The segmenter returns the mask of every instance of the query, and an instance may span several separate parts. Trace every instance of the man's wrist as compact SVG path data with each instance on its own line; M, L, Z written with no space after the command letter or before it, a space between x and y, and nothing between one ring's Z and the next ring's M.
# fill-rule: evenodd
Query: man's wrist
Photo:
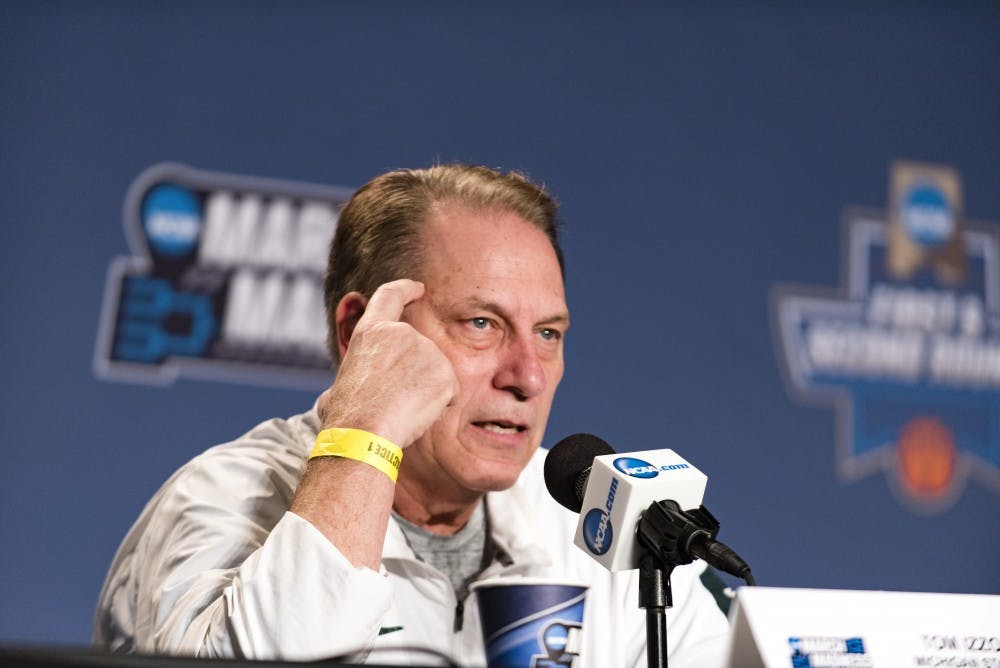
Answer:
M309 458L324 457L341 457L365 463L382 472L395 484L403 453L402 449L387 439L374 433L358 429L333 427L320 430Z

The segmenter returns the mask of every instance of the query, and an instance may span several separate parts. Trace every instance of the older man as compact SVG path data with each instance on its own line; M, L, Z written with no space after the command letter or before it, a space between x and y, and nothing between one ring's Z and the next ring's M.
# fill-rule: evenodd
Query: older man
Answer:
M178 471L150 502L117 553L99 602L95 640L115 650L265 658L313 659L334 656L375 663L485 663L477 610L465 604L471 581L505 575L559 575L589 582L581 660L589 667L645 665L644 626L632 574L610 575L571 545L576 518L547 497L541 479L541 442L553 397L563 372L563 340L569 325L556 227L556 206L546 192L520 176L477 167L445 164L424 170L390 171L361 188L343 210L331 250L326 290L331 354L341 362L335 382L305 415L265 422L236 441L213 448ZM670 616L671 665L707 666L719 661L726 622L691 566L673 572L675 606Z

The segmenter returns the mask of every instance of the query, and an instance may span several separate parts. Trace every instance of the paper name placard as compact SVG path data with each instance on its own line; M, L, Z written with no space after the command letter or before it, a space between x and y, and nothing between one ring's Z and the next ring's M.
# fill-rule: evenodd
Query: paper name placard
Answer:
M731 628L729 662L731 668L923 668L929 667L1000 668L1000 596L986 595L744 587L739 590L730 614Z

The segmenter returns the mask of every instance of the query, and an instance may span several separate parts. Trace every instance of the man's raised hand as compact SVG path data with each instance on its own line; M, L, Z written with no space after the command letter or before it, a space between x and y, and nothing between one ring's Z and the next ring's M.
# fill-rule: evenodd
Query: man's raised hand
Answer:
M375 291L354 328L334 384L319 400L319 413L324 427L346 427L362 429L379 435L404 448L414 442L435 422L458 391L458 382L450 362L434 342L400 319L404 306L423 297L424 284L411 280L401 279L384 284Z

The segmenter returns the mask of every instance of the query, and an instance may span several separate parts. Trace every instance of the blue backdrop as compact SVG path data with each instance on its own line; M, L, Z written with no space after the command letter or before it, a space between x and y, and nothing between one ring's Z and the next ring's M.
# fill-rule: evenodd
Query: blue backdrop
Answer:
M772 585L1000 593L1000 495L974 482L947 512L925 517L900 503L881 474L848 484L836 477L834 411L795 404L785 392L772 339L767 295L777 282L840 287L841 215L846 205L886 206L888 163L903 158L954 165L962 174L968 215L1000 220L1000 5L993 3L798 3L704 8L648 2L613 8L602 3L152 3L7 2L0 5L0 406L0 641L87 642L93 605L114 549L147 499L175 468L206 447L237 435L264 418L301 412L313 402L311 393L190 380L162 388L98 381L91 367L106 270L113 256L128 253L120 213L128 184L145 167L168 159L219 171L355 186L388 168L455 160L521 169L545 182L563 204L572 329L567 341L567 370L545 441L547 446L575 430L600 434L622 450L672 447L710 476L706 503L723 524L721 537L748 558L760 583Z

